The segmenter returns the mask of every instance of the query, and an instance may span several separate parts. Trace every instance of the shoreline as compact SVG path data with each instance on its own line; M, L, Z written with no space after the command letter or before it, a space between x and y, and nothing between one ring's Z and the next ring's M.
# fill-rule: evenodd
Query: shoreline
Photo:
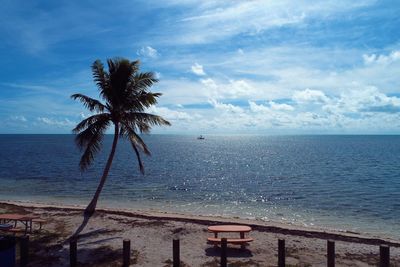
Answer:
M267 232L279 234L327 240L333 240L370 245L388 245L394 247L400 247L400 240L386 237L379 237L366 233L361 233L343 230L338 230L316 227L309 227L281 222L250 219L231 217L212 216L184 214L149 210L135 210L124 208L99 207L95 210L99 213L104 213L112 215L119 215L127 217L132 217L150 220L162 220L192 223L202 225L221 224L225 223L234 224L243 224L251 226L255 230L262 232ZM40 209L52 211L83 211L86 206L77 204L72 205L68 204L53 204L29 201L8 201L0 200L0 205L7 205L25 208L36 209Z

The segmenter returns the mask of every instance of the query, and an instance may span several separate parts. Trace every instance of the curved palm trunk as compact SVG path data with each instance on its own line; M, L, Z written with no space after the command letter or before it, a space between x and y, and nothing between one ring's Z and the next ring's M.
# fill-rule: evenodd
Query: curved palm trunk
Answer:
M92 216L95 211L100 194L101 193L108 175L113 159L115 153L119 135L119 128L117 123L115 127L114 137L111 151L108 158L105 168L104 168L102 177L95 193L91 201L88 205L85 210L85 215Z
M94 214L100 194L101 193L108 175L115 153L118 140L119 136L119 128L118 124L115 124L115 129L113 142L111 151L108 157L108 159L98 186L94 195L92 199L86 208L84 212L84 219L82 223L71 237L76 238L79 234L84 228L87 224L91 216Z

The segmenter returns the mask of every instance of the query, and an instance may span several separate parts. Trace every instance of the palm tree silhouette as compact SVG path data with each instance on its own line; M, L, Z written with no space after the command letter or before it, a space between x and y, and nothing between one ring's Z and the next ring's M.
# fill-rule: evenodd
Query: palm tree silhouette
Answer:
M101 148L104 135L109 126L114 126L114 133L112 147L102 175L96 191L92 199L84 211L84 220L73 236L76 237L84 228L95 211L98 200L108 175L114 156L119 138L124 138L128 139L136 155L141 173L144 174L144 168L140 154L140 150L150 156L150 151L138 133L149 133L152 126L157 125L171 125L168 121L159 116L151 114L145 112L146 109L157 103L157 98L162 94L149 92L149 88L158 81L155 77L154 73L148 72L143 73L139 72L139 61L131 61L121 58L107 59L108 67L108 72L104 71L104 66L99 59L92 64L92 71L94 80L99 90L101 98L105 103L81 94L72 94L71 99L78 100L87 108L95 114L83 120L72 130L76 134L75 141L77 145L83 152L79 163L81 171L85 171L92 163L96 154Z

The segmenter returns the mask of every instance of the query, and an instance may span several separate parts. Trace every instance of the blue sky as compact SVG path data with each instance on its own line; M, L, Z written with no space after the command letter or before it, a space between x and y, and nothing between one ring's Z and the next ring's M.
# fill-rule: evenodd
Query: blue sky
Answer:
M77 91L97 98L97 90L92 81L90 66L95 59L105 60L117 56L141 60L142 71L156 71L160 81L152 90L163 93L158 105L148 111L163 116L172 122L172 127L154 129L153 133L232 134L398 134L400 128L400 3L396 1L374 1L370 0L350 1L337 0L317 1L230 1L217 0L115 1L35 1L1 0L0 21L0 69L0 133L70 133L74 125L89 114L79 103L75 103L68 97Z

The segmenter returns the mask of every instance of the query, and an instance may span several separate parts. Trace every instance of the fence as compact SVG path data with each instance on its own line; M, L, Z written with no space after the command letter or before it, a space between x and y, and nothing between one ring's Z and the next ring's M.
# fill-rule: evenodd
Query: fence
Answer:
M25 236L20 238L20 266L23 267L27 266L29 262L29 236ZM76 267L78 263L78 243L76 239L71 239L69 244L70 260L70 267ZM380 255L380 260L379 267L390 267L390 247L387 245L382 245L379 247ZM180 239L173 239L172 248L173 267L179 267L181 262L180 257ZM327 240L327 267L335 267L335 241ZM130 240L126 239L123 242L123 251L122 255L123 263L123 267L127 267L130 266L131 250L131 244ZM277 258L278 267L285 267L285 239L279 239L278 242L278 260ZM227 238L222 238L221 243L220 266L223 267L227 267L228 260L227 255Z
M386 245L382 245L379 247L380 253L380 267L390 267L390 247ZM181 262L180 257L180 239L173 239L172 248L173 267L180 267ZM331 240L327 240L327 267L335 267L335 242ZM285 267L285 239L278 239L278 267ZM221 244L220 267L227 267L228 260L227 257L227 238L221 238ZM123 240L123 267L130 266L130 240ZM70 245L70 260L71 258L70 267L77 267L77 240L71 240Z

